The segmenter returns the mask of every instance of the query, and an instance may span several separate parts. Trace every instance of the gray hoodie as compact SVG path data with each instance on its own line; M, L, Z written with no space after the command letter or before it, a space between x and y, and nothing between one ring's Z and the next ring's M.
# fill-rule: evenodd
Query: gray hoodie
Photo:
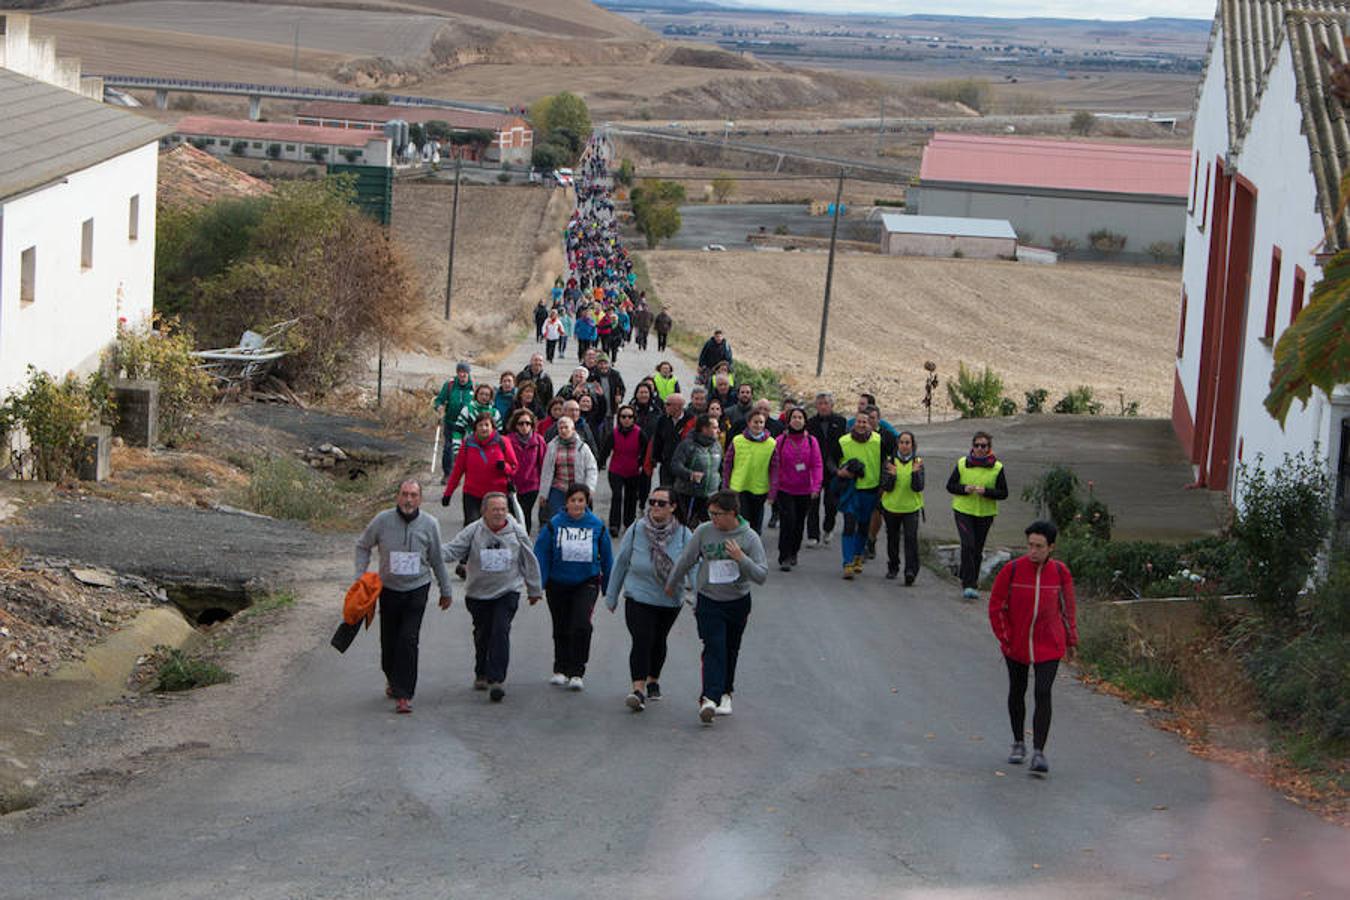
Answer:
M494 599L510 592L520 592L523 586L527 597L543 596L540 570L528 533L514 517L509 516L501 531L493 532L481 518L464 528L442 547L444 562L466 563L467 575L465 596L474 599Z
M750 595L751 583L765 584L768 571L764 549L760 538L749 526L745 518L739 518L735 530L728 532L721 531L710 521L699 526L676 561L666 583L668 588L678 585L688 571L699 561L696 591L714 601L732 601ZM726 552L726 541L735 539L744 554L741 560L734 562ZM728 575L728 566L735 566L734 580L722 581Z
M433 572L442 596L451 596L451 582L440 551L440 530L435 518L422 511L410 522L404 522L396 507L382 511L374 517L356 542L355 561L356 579L365 573L369 566L372 547L379 545L379 575L383 586L395 591L410 591L430 583ZM392 568L404 566L406 560L410 564L409 571L415 567L416 574L393 574ZM393 554L415 553L415 557L397 557Z

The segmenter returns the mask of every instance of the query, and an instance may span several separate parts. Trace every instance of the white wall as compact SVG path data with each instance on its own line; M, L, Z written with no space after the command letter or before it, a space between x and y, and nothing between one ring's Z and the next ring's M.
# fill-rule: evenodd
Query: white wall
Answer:
M196 140L214 140L201 149L226 159L235 155L231 150L235 141L243 140L246 146L242 155L249 158L270 159L267 150L270 145L277 144L281 146L280 160L316 164L306 148L313 147L326 147L328 151L322 163L346 164L345 151L356 150L358 155L353 164L389 167L393 164L391 140L381 134L371 136L364 148L355 148L350 146L306 141L288 141L198 134L185 132L173 135L170 142L190 142Z
M1308 142L1301 132L1302 120L1288 40L1280 48L1241 151L1237 170L1257 187L1253 258L1242 349L1241 389L1235 429L1244 462L1251 463L1260 452L1269 464L1279 463L1285 453L1311 451L1317 442L1324 457L1339 450L1329 446L1330 420L1325 395L1315 390L1306 410L1296 401L1282 429L1263 407L1273 366L1274 344L1290 323L1295 266L1306 272L1305 307L1320 273L1313 253L1322 243L1324 226L1316 205L1316 186L1312 175ZM1268 303L1272 250L1278 244L1282 255L1274 340L1263 341Z
M58 377L69 371L86 373L97 367L100 352L115 336L119 316L132 325L149 317L152 309L158 147L155 142L69 176L64 183L58 183L0 204L0 393L15 388L24 382L29 363ZM29 246L37 247L36 295L32 304L20 304L20 253ZM81 270L81 223L94 218L93 268ZM140 195L138 239L128 239L128 208L131 195Z

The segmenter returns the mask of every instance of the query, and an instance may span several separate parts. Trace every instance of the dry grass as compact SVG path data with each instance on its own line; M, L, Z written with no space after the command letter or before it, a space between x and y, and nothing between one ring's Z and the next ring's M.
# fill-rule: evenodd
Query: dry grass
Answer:
M1021 404L1023 391L1044 386L1055 399L1077 384L1090 385L1111 411L1118 405L1117 388L1124 388L1126 400L1140 400L1142 415L1169 415L1179 276L1175 269L1077 265L1037 266L1008 262L841 255L836 263L824 378L816 381L814 372L826 262L825 254L739 253L714 254L676 251L643 254L658 294L679 325L702 335L723 327L741 360L778 369L797 392L826 387L850 398L862 389L875 393L887 413L907 419L919 415L925 360L934 360L943 379L954 376L959 361L976 367L990 366L1004 378L1005 391Z
M227 462L195 452L160 450L155 451L124 446L112 448L111 475L107 482L81 482L81 489L92 495L120 501L149 503L155 505L208 507L221 502L226 495L247 485L248 477L241 469Z

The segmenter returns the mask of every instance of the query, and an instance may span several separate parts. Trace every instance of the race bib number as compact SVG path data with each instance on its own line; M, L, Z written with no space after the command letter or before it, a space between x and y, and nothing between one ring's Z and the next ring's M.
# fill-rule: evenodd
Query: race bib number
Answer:
M391 575L408 576L415 576L421 573L421 556L418 552L394 551L389 554L389 571Z
M740 578L740 571L738 563L734 560L709 560L708 564L709 568L709 584L729 584L734 583Z
M480 559L482 571L488 573L496 573L509 571L512 554L509 549L499 548L495 549L490 548L482 550Z
M806 471L807 467L805 463L799 462L795 464L795 471L800 472Z
M593 556L592 547L593 541L591 531L585 528L566 528L562 529L560 537L562 561L583 563L592 561Z

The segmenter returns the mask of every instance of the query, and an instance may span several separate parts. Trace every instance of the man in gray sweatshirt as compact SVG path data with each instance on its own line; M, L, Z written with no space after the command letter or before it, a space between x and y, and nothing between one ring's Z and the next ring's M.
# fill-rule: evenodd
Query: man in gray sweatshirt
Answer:
M508 669L510 630L523 587L532 606L543 596L540 568L527 532L522 525L508 514L508 497L501 492L490 492L483 497L481 518L467 526L442 548L444 561L467 564L466 605L472 617L475 650L474 689L487 691L491 702L500 702L504 696L503 684ZM449 606L448 600L442 600L442 609Z
M676 562L666 581L666 595L674 597L686 573L699 561L695 615L698 633L704 644L702 659L703 686L699 704L699 718L705 724L711 724L715 715L731 715L736 665L751 606L751 583L764 584L767 577L766 557L760 538L739 515L739 498L735 491L717 491L707 502L710 521L699 526Z
M434 518L420 512L421 485L413 479L400 484L396 508L377 513L356 542L355 571L357 579L369 568L372 548L379 546L378 570L382 585L378 606L380 622L381 665L387 680L386 696L395 699L397 713L411 713L411 700L416 687L420 630L433 572L440 590L442 609L449 607L451 600L450 579L443 560L439 526Z

